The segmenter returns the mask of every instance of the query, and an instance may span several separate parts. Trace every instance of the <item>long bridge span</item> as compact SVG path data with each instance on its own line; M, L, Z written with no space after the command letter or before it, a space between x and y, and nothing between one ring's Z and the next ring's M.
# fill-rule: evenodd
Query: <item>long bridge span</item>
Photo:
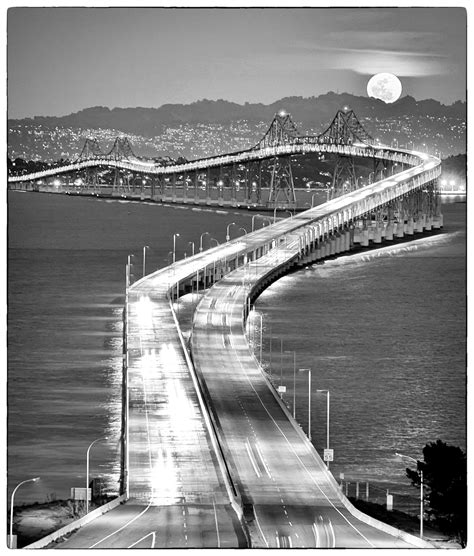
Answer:
M180 163L171 160L167 163L141 159L135 155L127 138L117 138L111 150L104 154L95 139L87 139L81 152L74 162L28 174L8 176L9 188L117 197L164 202L176 202L263 209L279 209L296 208L296 198L293 179L292 162L298 156L314 153L335 160L327 196L333 198L360 187L360 177L355 174L354 159L362 159L373 162L373 170L366 179L369 183L385 177L396 169L415 166L423 154L397 148L393 149L378 143L367 133L351 110L339 110L331 123L323 133L314 136L302 135L288 114L276 114L265 134L251 149ZM264 188L268 190L267 196L262 195Z
M292 139L292 144L261 144L258 150L208 159L208 164L222 165L241 157L284 156L292 152L333 150L341 154L400 161L406 169L241 237L179 261L128 285L126 299L124 377L125 390L123 489L127 503L88 524L63 543L64 548L185 547L209 546L380 548L430 546L426 542L365 516L350 504L311 443L268 380L245 335L245 324L253 302L266 286L291 269L353 249L354 244L370 245L443 227L437 184L441 169L439 159L427 154L374 145L348 133L344 128L334 143ZM195 310L191 337L188 343L182 335L175 309L179 296L192 291L203 293Z

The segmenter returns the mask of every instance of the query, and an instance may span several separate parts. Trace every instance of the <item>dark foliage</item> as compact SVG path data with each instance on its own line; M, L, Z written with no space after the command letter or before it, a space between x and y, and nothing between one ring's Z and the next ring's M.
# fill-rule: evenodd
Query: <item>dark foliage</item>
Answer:
M423 477L428 516L445 533L456 536L461 545L465 546L467 538L467 490L466 477L467 465L465 453L458 447L448 445L440 440L427 444L423 450L424 462L418 461L417 470L406 469L407 476L415 486L421 486L421 470L423 473Z

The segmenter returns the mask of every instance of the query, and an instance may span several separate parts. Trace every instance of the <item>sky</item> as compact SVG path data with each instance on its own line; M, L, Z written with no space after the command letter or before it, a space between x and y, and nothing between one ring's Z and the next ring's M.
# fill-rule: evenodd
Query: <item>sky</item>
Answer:
M169 103L190 103L204 98L268 104L286 96L316 96L331 91L367 96L366 87L369 77L378 72L392 72L401 79L404 94L419 99L433 98L445 104L466 99L466 13L464 8L447 7L395 8L287 8L240 9L208 8L46 8L9 8L7 15L7 106L9 118L65 115L91 106L124 107L157 107Z

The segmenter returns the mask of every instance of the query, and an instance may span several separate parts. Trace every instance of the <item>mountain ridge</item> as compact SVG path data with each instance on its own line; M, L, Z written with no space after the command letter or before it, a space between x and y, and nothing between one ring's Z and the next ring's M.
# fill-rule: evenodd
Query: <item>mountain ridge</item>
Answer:
M349 93L335 93L331 91L317 97L285 97L268 105L248 102L241 104L221 99L216 100L202 99L189 104L167 103L157 108L137 107L116 107L94 106L63 116L39 116L17 119L8 119L8 127L20 124L31 124L98 129L103 128L110 128L146 136L153 136L160 133L168 126L183 124L228 123L239 120L247 120L252 123L259 121L270 121L277 112L284 109L295 121L304 122L305 127L320 126L325 122L329 122L338 110L346 106L352 109L360 119L367 117L387 118L405 116L425 116L466 118L466 101L457 101L450 105L445 105L433 99L427 99L419 101L408 95L391 104L369 97L356 96Z

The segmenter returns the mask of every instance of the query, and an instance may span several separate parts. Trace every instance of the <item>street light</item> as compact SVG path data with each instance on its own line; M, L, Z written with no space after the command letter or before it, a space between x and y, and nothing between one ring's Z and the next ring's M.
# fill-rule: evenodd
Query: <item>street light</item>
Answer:
M419 535L422 540L423 538L423 525L424 503L424 493L423 495L424 488L423 473L423 469L421 465L419 466L420 482L420 531ZM396 455L402 458L405 458L413 462L418 466L420 462L414 458L400 453L396 452Z
M216 246L219 246L220 245L218 241L214 238L210 238L210 242L214 241L216 242Z
M251 222L252 222L251 227L252 233L254 230L254 221L256 217L261 216L260 214L256 214L252 216Z
M202 252L203 248L203 237L206 235L210 235L209 232L205 232L201 234L200 239L200 244L199 251Z
M285 353L291 354L292 352L293 356L293 417L295 420L296 416L296 352L294 351L285 351Z
M234 221L233 223L228 224L227 226L226 237L226 238L227 243L230 239L229 230L231 226L235 226L236 225Z
M327 440L326 444L327 446L327 450L329 450L330 445L329 441L330 419L330 394L329 390L325 390L317 389L316 392L319 393L327 393L327 428L326 432ZM329 470L329 460L327 460L326 465L327 463L327 467Z
M311 442L311 369L309 368L302 368L304 369L299 369L300 373L302 371L308 371L308 438Z
M145 276L146 272L146 250L150 248L148 247L150 246L146 245L143 248L143 277Z
M88 495L89 481L89 455L91 447L97 442L101 440L106 440L108 439L107 435L106 437L101 437L93 441L89 446L86 453L86 514L88 514L89 510L89 499Z
M188 244L189 245L193 246L192 247L192 256L194 256L195 252L195 245L193 241L189 241Z
M239 231L241 230L243 231L246 236L247 234L247 232L245 228L241 227L240 226Z
M255 308L252 313L260 319L260 343L259 354L259 358L260 366L262 363L262 354L263 334L263 319L262 314L259 313L255 311ZM255 324L254 326L254 332L255 330ZM255 339L254 342L255 344Z
M174 235L173 233L173 263L175 263L176 257L176 237L179 237L180 235L179 233L175 233Z
M9 548L12 549L13 547L13 519L14 501L14 497L16 492L19 488L21 486L26 483L31 482L36 482L41 478L39 477L35 477L21 482L17 485L13 491L11 496L10 511L10 539Z

